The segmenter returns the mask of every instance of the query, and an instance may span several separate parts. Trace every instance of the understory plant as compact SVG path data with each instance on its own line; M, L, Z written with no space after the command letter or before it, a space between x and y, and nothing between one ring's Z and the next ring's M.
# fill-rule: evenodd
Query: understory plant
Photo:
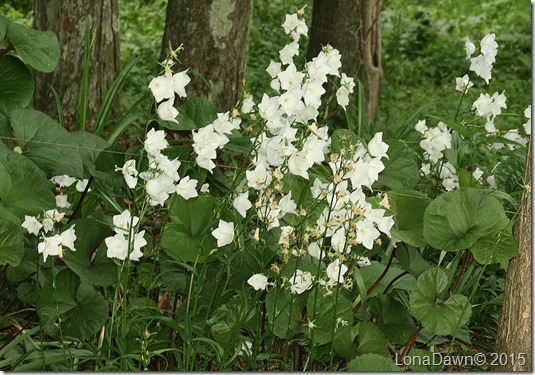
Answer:
M0 319L9 328L0 342L0 368L19 370L342 370L438 370L449 364L419 364L402 360L408 355L429 359L438 348L450 354L458 341L470 345L470 321L481 278L489 266L506 268L509 260L518 254L512 230L524 184L522 173L531 127L530 107L524 114L501 113L507 107L505 93L486 94L482 80L488 85L498 50L495 34L484 35L478 47L466 39L467 68L456 81L456 113L427 114L387 139L384 133L366 134L360 121L347 114L347 128L331 129L321 123L326 106L335 100L343 112L356 103L354 78L344 75L339 50L327 44L311 62L299 57L299 41L309 33L301 11L287 15L282 27L290 40L266 69L272 81L257 104L247 92L236 106L221 114L210 101L201 98L187 99L188 68L180 66L181 47L170 50L159 75L147 82L147 94L138 104L148 109L142 141L125 149L115 143L130 121L111 122L107 115L128 70L116 80L92 131L68 132L50 117L29 107L34 85L28 66L51 72L60 55L54 35L27 29L0 16L0 70L1 90L13 90L17 94L0 96L0 262L3 266L1 287L8 290ZM334 97L326 97L325 83L336 86Z

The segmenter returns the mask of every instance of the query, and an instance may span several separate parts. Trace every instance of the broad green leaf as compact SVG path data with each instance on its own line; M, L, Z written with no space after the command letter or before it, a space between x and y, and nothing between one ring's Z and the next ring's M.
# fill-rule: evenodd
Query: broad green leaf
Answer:
M93 219L82 219L74 221L75 231L77 237L75 244L76 251L65 251L63 260L68 267L80 277L83 282L87 282L96 286L108 286L113 284L117 278L117 266L111 259L107 258L106 252L106 248L103 244L104 239L112 234L110 228Z
M182 105L178 107L179 114L176 118L178 124L168 121L159 121L160 124L165 127L174 130L190 130L202 128L217 119L217 112L216 108L212 102L206 99L197 98L195 99L191 99Z
M394 343L397 344L405 344L416 329L416 327L408 310L405 306L390 295L380 295L375 298L370 299L369 303L374 315L377 317L377 325L381 330L383 335Z
M0 42L3 38L4 39L6 32L8 24L11 22L9 19L1 15L0 16Z
M353 318L353 309L350 301L340 293L334 293L330 296L324 297L319 293L310 293L307 302L307 318L316 325L311 332L307 330L307 336L312 337L312 331L314 332L313 345L321 345L332 342L335 334L337 330L341 329L347 325L351 325Z
M363 354L350 361L347 365L347 369L350 371L363 372L382 372L401 371L392 360L391 358L384 356L376 354Z
M388 343L383 334L380 328L375 324L369 321L363 321L358 326L358 335L359 345L357 349L357 354L361 355L371 353L387 356L389 356Z
M474 247L481 249L481 245L475 245L479 241L499 233L504 233L509 225L509 221L504 213L502 205L494 198L490 197L486 192L479 189L469 188L461 188L457 190L442 194L429 205L424 216L424 236L429 245L444 251L455 251ZM501 244L507 248L514 246L512 241L506 240ZM511 254L517 250L510 248L507 252ZM501 247L497 250L502 251L506 248Z
M351 324L347 326L341 327L335 331L335 336L333 342L333 346L334 350L337 354L341 356L347 361L353 360L357 354L357 348L354 342L354 340L357 334L356 327Z
M392 191L388 193L389 197L392 202L392 207L395 213L396 222L398 227L397 229L393 229L392 233L399 239L412 246L419 247L427 245L423 235L423 219L425 211L431 200L426 195L416 191L410 190L401 190L399 191Z
M17 266L22 260L24 256L24 240L22 232L22 228L11 221L4 219L0 219L0 265L4 265L8 263L12 266Z
M179 261L198 262L206 262L211 251L217 247L215 238L211 235L210 226L213 220L213 210L215 203L215 198L208 195L198 197L187 200L175 194L170 201L169 216L172 221L165 226L162 237L162 246L168 255L174 259Z
M14 23L10 23L7 27L6 33L14 46L17 53L26 63L36 70L47 73L52 72L55 68L59 61L60 55L60 48L58 40L55 34L50 31L41 31L30 29L19 24Z
M0 59L0 82L3 82L0 86L0 112L8 115L11 110L17 108L26 107L31 101L34 91L34 81L30 71L21 60L13 56L8 55Z
M245 323L255 316L255 311L250 309L247 303L245 303L240 299L233 299L218 308L215 314L215 321L211 327L211 333L214 338L220 345L228 350L232 349L238 345L240 338L240 332Z
M214 197L207 195L194 198L187 200L178 195L173 195L169 204L169 216L173 222L184 226L192 237L200 237L201 234L209 231L210 224L213 220L213 210L216 201Z
M437 116L427 115L428 118L442 122L455 131L461 135L466 138L470 138L472 134L470 130L460 123L452 119Z
M83 165L86 170L90 173L95 172L95 164L98 157L102 151L110 146L105 140L89 132L84 132L79 131L71 133L71 137L76 141L79 146L79 150Z
M360 142L357 135L353 132L347 129L338 129L333 132L331 139L331 149L333 153L340 153L343 149L345 153L346 152L351 149L355 146Z
M43 174L39 167L28 158L24 155L16 152L5 145L4 143L0 142L0 161L24 164L35 169L39 173Z
M417 163L411 153L411 150L405 146L402 142L395 140L388 140L384 141L390 146L387 153L389 159L382 159L385 168L379 175L377 182L373 185L379 186L384 185L394 190L402 190L411 189L417 184L420 179L419 170Z
M0 162L0 218L5 218L10 220L19 225L23 222L24 215L29 215L34 216L45 210L55 207L55 199L48 181L41 171L21 163L4 162Z
M94 336L107 322L109 313L108 304L104 298L100 293L96 292L86 296L75 304L62 318L62 331L63 335L75 337L82 340Z
M86 295L79 299L78 291L80 287L80 278L73 272L69 269L64 269L56 275L54 286L52 280L48 280L38 296L36 308L42 323L45 327L54 328L59 319L61 319L62 334L66 336L72 336L82 340L96 334L101 327L105 324L108 318L108 306L106 301L99 293L93 292Z
M459 294L453 294L445 301L441 299L446 291L450 283L449 279L445 271L438 267L427 270L420 275L410 294L410 309L413 316L422 323L423 327L428 331L434 334L443 336L455 334L458 329L463 325L467 323L471 315L471 306L467 297Z
M267 295L265 299L266 309L270 327L274 335L286 339L291 338L303 322L301 321L301 317L306 301L304 295L292 294L289 289L273 288Z
M12 137L12 130L8 122L8 120L7 116L1 113L0 114L0 137L5 137L6 139L4 139L0 138L0 146L5 145L9 147L13 147L11 139L7 139Z
M488 235L478 240L470 249L476 261L481 264L501 263L506 265L509 260L517 256L518 256L518 245L512 233L511 226L507 226L503 231L497 231Z
M10 112L11 120L11 125L13 129L17 143L22 149L24 155L28 157L51 177L57 175L67 175L78 178L82 178L83 174L83 166L78 143L67 130L63 129L59 124L45 114L41 112L30 109L17 109Z

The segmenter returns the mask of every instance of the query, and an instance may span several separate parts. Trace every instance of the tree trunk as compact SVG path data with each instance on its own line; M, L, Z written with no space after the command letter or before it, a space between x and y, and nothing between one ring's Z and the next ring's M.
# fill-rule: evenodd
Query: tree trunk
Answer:
M118 0L35 0L34 7L34 27L39 30L50 30L56 33L61 47L61 58L57 68L50 74L35 72L36 85L34 99L34 107L46 113L52 117L57 117L57 109L52 92L48 86L51 85L58 93L62 104L66 128L72 128L75 123L75 113L81 88L86 20L95 28L94 40L91 51L89 88L88 86L87 122L90 127L108 89L120 70L120 42L118 8Z
M382 5L382 0L357 0L358 6L358 14L360 22L358 33L359 41L357 45L360 61L358 75L363 84L365 95L365 119L369 125L376 121L379 104L383 72L381 62L381 42L380 13Z
M532 339L531 299L532 293L531 262L531 184L531 155L529 146L527 157L525 180L526 186L521 211L516 223L515 234L519 247L519 256L510 262L507 274L503 299L502 308L495 349L498 356L502 353L507 353L506 361L500 361L501 366L492 368L498 371L532 371ZM519 356L522 352L525 359L523 364Z
M170 42L173 49L182 44L184 49L179 55L180 65L174 70L179 71L189 68L192 79L187 88L188 98L200 97L211 99L219 110L224 111L232 109L239 99L242 90L245 68L252 9L252 0L169 0L167 5L166 22L162 46L162 61L167 55Z
M370 124L376 121L382 80L381 50L380 13L382 5L380 0L314 0L310 40L307 55L308 60L316 56L323 45L329 44L340 51L342 55L342 71L349 76L357 77L363 82L365 101L365 121Z

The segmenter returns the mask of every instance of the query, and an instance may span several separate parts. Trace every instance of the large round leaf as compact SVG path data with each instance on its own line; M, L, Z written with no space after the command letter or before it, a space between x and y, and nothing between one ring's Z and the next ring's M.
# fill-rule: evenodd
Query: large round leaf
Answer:
M453 251L470 248L478 240L487 236L492 233L503 231L508 225L509 221L506 216L500 203L482 190L471 188L461 188L455 191L444 193L429 204L424 215L424 225L423 232L425 240L433 247L445 251Z
M17 143L22 149L24 155L28 157L51 177L57 175L68 175L73 177L82 178L83 174L83 165L79 150L79 143L72 135L44 113L30 109L17 109L10 112L11 122Z
M410 309L413 316L422 323L423 327L428 331L434 334L443 336L454 334L463 325L468 322L471 315L471 306L467 297L459 294L452 294L448 299L444 301L439 298L446 290L450 282L446 273L440 268L436 267L428 270L420 275L410 294Z
M48 280L43 288L40 292L37 299L36 309L43 325L54 330L58 321L61 317L61 322L62 334L65 336L72 336L82 340L96 334L98 331L107 321L109 312L106 300L98 292L91 292L82 296L78 296L77 293L80 286L80 280L78 276L69 269L64 269L56 275L54 286L52 280Z
M13 109L27 106L31 101L34 91L34 81L30 71L21 60L13 56L8 55L0 59L0 82L2 82L0 86L0 112L1 112L7 115Z
M74 244L77 251L65 251L63 260L84 282L86 281L95 286L108 286L114 283L117 278L117 266L111 259L107 258L105 246L103 244L104 239L112 234L110 228L95 220L91 219L82 219L74 222L75 226L75 231L77 238Z
M55 198L49 187L49 182L41 171L24 164L7 162L0 162L0 218L5 218L10 220L17 224L21 223L25 215L30 215L34 216L43 211L55 207Z
M169 216L173 222L167 224L164 230L161 241L162 246L168 255L174 259L181 261L198 262L206 262L211 251L215 248L217 248L215 240L210 231L210 224L213 220L213 211L216 199L211 196L202 196L187 200L175 194L170 201Z
M58 63L60 56L60 48L58 40L55 34L50 31L40 31L31 29L15 23L10 23L7 27L6 33L15 48L16 52L26 63L36 70L47 73L52 72Z

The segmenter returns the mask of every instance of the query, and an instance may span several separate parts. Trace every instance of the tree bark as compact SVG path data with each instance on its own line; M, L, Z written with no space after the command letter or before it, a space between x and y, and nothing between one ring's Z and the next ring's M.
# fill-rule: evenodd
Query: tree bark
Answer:
M34 27L39 30L50 30L56 33L61 47L61 58L57 68L50 74L35 72L36 86L34 98L34 107L46 113L52 117L57 117L57 109L52 92L48 86L51 85L58 93L62 104L66 128L72 128L75 123L75 113L81 88L86 20L95 28L95 36L91 51L87 112L88 127L90 127L108 89L120 70L120 40L119 27L118 0L35 0L34 7Z
M242 90L245 68L252 9L252 0L169 0L167 5L166 22L162 45L162 61L167 55L170 42L173 49L182 44L184 49L179 56L180 64L175 71L179 71L190 68L191 81L186 88L189 98L197 97L211 99L219 110L224 111L232 109L239 99Z
M370 124L376 121L382 80L380 13L382 5L381 0L314 0L310 40L307 55L308 60L316 56L322 45L329 44L340 51L342 55L342 71L349 76L357 77L363 82L365 101L365 121Z
M381 62L381 54L382 50L381 45L380 12L382 7L382 0L358 0L358 13L360 22L360 26L358 32L359 40L358 45L358 51L361 63L359 66L358 75L363 84L365 95L365 118L368 124L374 123L377 117L381 88L383 72Z
M526 187L523 196L522 208L515 227L515 235L519 248L519 256L511 261L507 273L500 320L495 348L496 354L507 353L506 363L500 360L500 366L492 368L497 371L532 371L532 343L531 339L532 329L531 304L532 289L531 266L531 209L532 205L531 198L531 147L528 147L525 178ZM523 365L518 356L523 352L525 360Z

